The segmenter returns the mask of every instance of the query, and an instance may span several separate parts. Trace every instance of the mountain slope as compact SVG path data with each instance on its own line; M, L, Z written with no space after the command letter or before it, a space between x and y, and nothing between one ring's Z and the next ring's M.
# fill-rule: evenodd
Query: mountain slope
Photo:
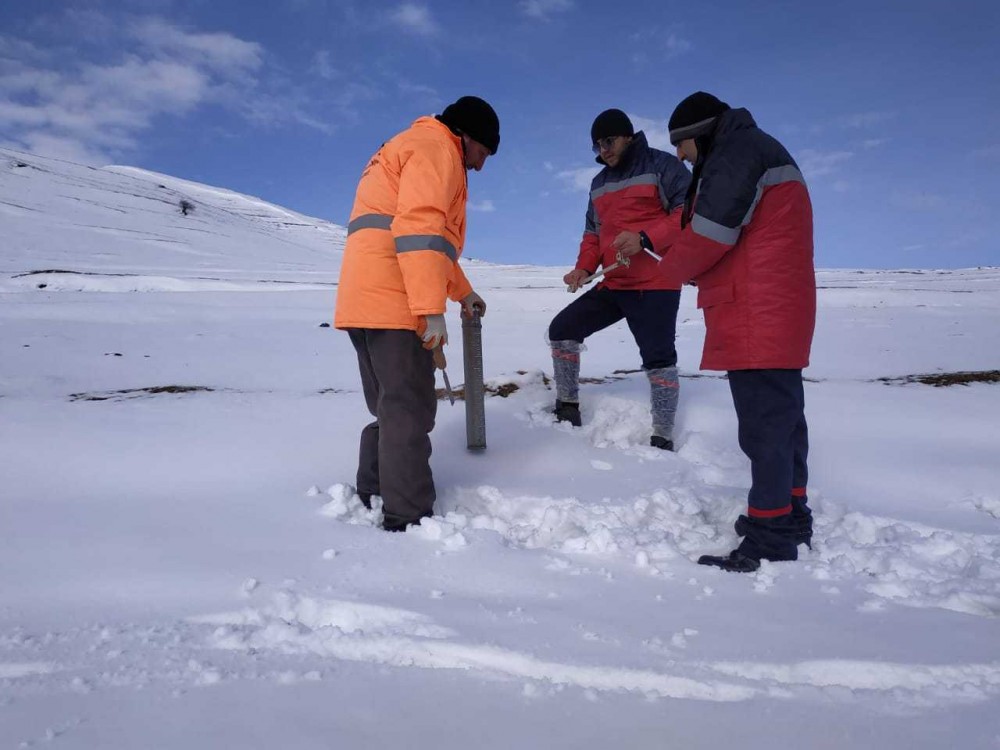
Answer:
M4 247L0 257L0 272L13 274L55 269L89 273L163 275L177 278L214 277L250 280L263 279L335 281L346 231L338 225L299 214L252 197L131 167L96 168L0 148L0 215L4 229ZM44 241L40 241L38 222L45 222ZM182 212L182 201L191 207L186 215Z

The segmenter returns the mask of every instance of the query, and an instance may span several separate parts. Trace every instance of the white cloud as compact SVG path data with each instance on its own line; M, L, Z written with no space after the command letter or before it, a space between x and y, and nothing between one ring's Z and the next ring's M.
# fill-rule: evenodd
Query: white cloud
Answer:
M558 172L555 176L570 189L576 192L589 192L593 179L602 168L596 165L591 167L586 167Z
M8 72L0 74L0 89L9 95L29 93L38 89L51 91L60 84L61 78L59 74L49 71L29 68L19 65L8 66Z
M650 64L659 65L668 60L674 59L691 51L694 45L690 40L680 35L677 30L665 29L659 26L646 26L631 34L632 59L635 64L640 65Z
M629 118L632 122L633 126L636 131L643 131L650 146L657 149L673 154L676 150L669 141L668 119L655 119L629 114Z
M492 200L487 199L477 202L470 202L466 205L470 211L481 212L494 212L496 209Z
M205 70L179 62L130 56L117 65L82 64L72 72L23 69L11 75L0 76L0 99L8 99L0 107L0 115L8 125L13 127L15 139L33 150L40 150L45 146L59 144L58 152L65 156L68 152L97 155L133 147L138 133L149 126L153 118L164 113L184 114L199 103L210 89L211 79Z
M372 101L380 97L380 91L374 86L364 82L358 82L352 81L338 87L332 95L332 102L337 111L339 119L356 124L361 121L361 115L358 105L364 102ZM310 94L303 94L303 100L307 99Z
M574 4L573 0L521 0L518 5L522 13L528 17L540 20L547 20L553 15L558 13L567 12L574 8Z
M43 154L51 158L61 159L82 164L95 164L107 161L104 152L90 147L76 138L54 135L39 131L31 131L17 141L6 141L0 142L0 146L13 149ZM4 119L1 112L0 119Z
M341 76L341 72L332 65L330 58L330 52L326 50L320 50L315 53L311 69L314 72L320 77L326 80L331 80Z
M10 37L6 37L0 36L0 60L5 58L13 61L40 60L47 58L48 54L37 46L27 41Z
M439 27L432 17L430 11L426 6L409 3L403 3L395 8L389 15L390 21L407 32L423 36L434 36L440 31Z
M890 196L890 201L893 206L906 210L923 212L930 211L939 211L947 208L948 202L944 196L924 191L896 191Z
M894 112L874 111L869 112L857 113L839 118L839 124L845 128L868 128L882 123L892 119L896 116Z
M1000 159L1000 144L996 144L984 148L978 149L972 152L972 156L977 159L986 159L995 160Z
M240 112L253 121L269 125L291 122L329 132L329 125L308 115L309 100L292 86L280 86L280 94L270 95L258 77L265 60L263 47L226 33L189 32L160 17L148 17L132 22L114 43L72 47L70 62L63 47L46 56L38 52L13 61L2 57L9 52L34 52L32 47L0 35L0 113L9 141L26 149L94 163L107 163L121 153L137 148L142 133L161 117L183 117L202 105L216 105ZM89 28L102 29L102 16L90 12L84 19Z
M796 154L795 159L806 179L816 178L832 174L838 171L841 165L853 158L854 153L849 151L840 151L826 152L810 149L805 149Z
M693 46L691 42L672 33L670 33L665 41L664 45L666 52L666 58L669 59L683 54L691 50Z
M329 134L335 130L329 122L309 114L310 98L308 94L290 88L280 97L259 96L248 99L241 104L241 112L253 122L266 127L276 127L290 122Z
M438 104L443 102L440 93L434 88L427 85L414 83L401 79L397 81L397 87L401 93Z
M866 149L873 149L890 142L892 140L888 138L875 138L873 139L867 139L862 142L863 147Z
M257 69L261 66L263 50L259 44L242 40L227 33L205 33L187 32L161 18L149 18L136 22L132 28L132 36L150 48L223 73L232 73L240 71Z

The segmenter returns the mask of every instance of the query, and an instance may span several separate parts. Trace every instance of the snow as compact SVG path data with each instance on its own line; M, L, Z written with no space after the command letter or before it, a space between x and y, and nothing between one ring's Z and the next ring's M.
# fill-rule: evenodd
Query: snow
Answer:
M236 193L125 167L95 169L0 149L0 525L0 746L207 748L226 747L604 747L769 748L785 743L811 747L1000 747L1000 477L996 457L1000 386L988 383L942 387L877 379L1000 368L1000 269L870 271L821 269L817 335L806 390L816 540L797 563L765 563L755 575L733 575L695 565L698 554L729 551L749 479L725 379L697 370L704 329L691 292L684 292L678 324L682 394L674 454L649 448L648 385L624 324L592 337L582 357L582 429L554 423L546 324L569 300L558 269L467 261L466 272L490 307L483 326L487 386L486 410L488 449L466 451L464 407L441 402L433 438L438 501L434 518L402 535L379 531L380 497L366 510L353 489L358 433L369 420L347 335L330 328L344 229ZM462 382L458 348L450 356L451 381Z

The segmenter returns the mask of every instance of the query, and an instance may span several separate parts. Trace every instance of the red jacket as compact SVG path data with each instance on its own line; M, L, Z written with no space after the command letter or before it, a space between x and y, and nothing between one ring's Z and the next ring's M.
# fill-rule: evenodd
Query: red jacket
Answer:
M640 131L634 137L616 168L606 167L593 179L583 236L576 267L593 274L599 266L609 266L616 261L616 251L611 244L621 231L645 232L650 239L657 254L663 255L680 231L680 211L690 180L690 173L673 155L649 147L644 133ZM668 281L657 269L657 261L644 251L631 257L629 267L616 268L602 279L601 285L611 289L680 289L681 284Z
M796 163L780 143L759 129L745 108L723 113L702 168L692 219L663 260L661 270L671 281L696 281L698 288L698 307L704 311L706 332L701 369L716 370L767 369L799 369L808 366L816 312L812 211L808 190Z

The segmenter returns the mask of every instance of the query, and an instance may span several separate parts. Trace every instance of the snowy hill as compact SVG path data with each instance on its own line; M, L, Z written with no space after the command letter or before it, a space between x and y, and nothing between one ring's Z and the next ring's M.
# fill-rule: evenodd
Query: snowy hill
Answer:
M232 280L258 279L335 281L346 232L342 227L302 215L249 196L130 167L95 168L0 148L0 215L3 219L4 249L0 256L0 272L12 273L56 269L86 273L164 276L179 278L220 277ZM186 216L182 211L182 203L189 207Z
M699 554L728 552L750 480L725 378L697 371L704 328L693 294L685 292L677 325L682 387L676 454L649 448L648 388L629 331L622 323L589 339L582 363L582 428L553 423L546 325L569 300L558 269L468 262L467 274L490 305L483 331L487 380L508 396L487 399L487 451L466 452L463 404L439 406L432 461L438 493L435 517L404 534L385 534L354 493L358 432L369 421L348 336L329 328L344 229L235 193L123 167L97 169L0 150L0 700L0 746L106 748L635 748L996 748L1000 732L1000 472L997 468L1000 270L819 271L819 319L806 393L811 445L809 495L816 514L815 546L794 563L765 564L753 575L737 576L694 564ZM457 315L450 310L452 383L462 381Z

